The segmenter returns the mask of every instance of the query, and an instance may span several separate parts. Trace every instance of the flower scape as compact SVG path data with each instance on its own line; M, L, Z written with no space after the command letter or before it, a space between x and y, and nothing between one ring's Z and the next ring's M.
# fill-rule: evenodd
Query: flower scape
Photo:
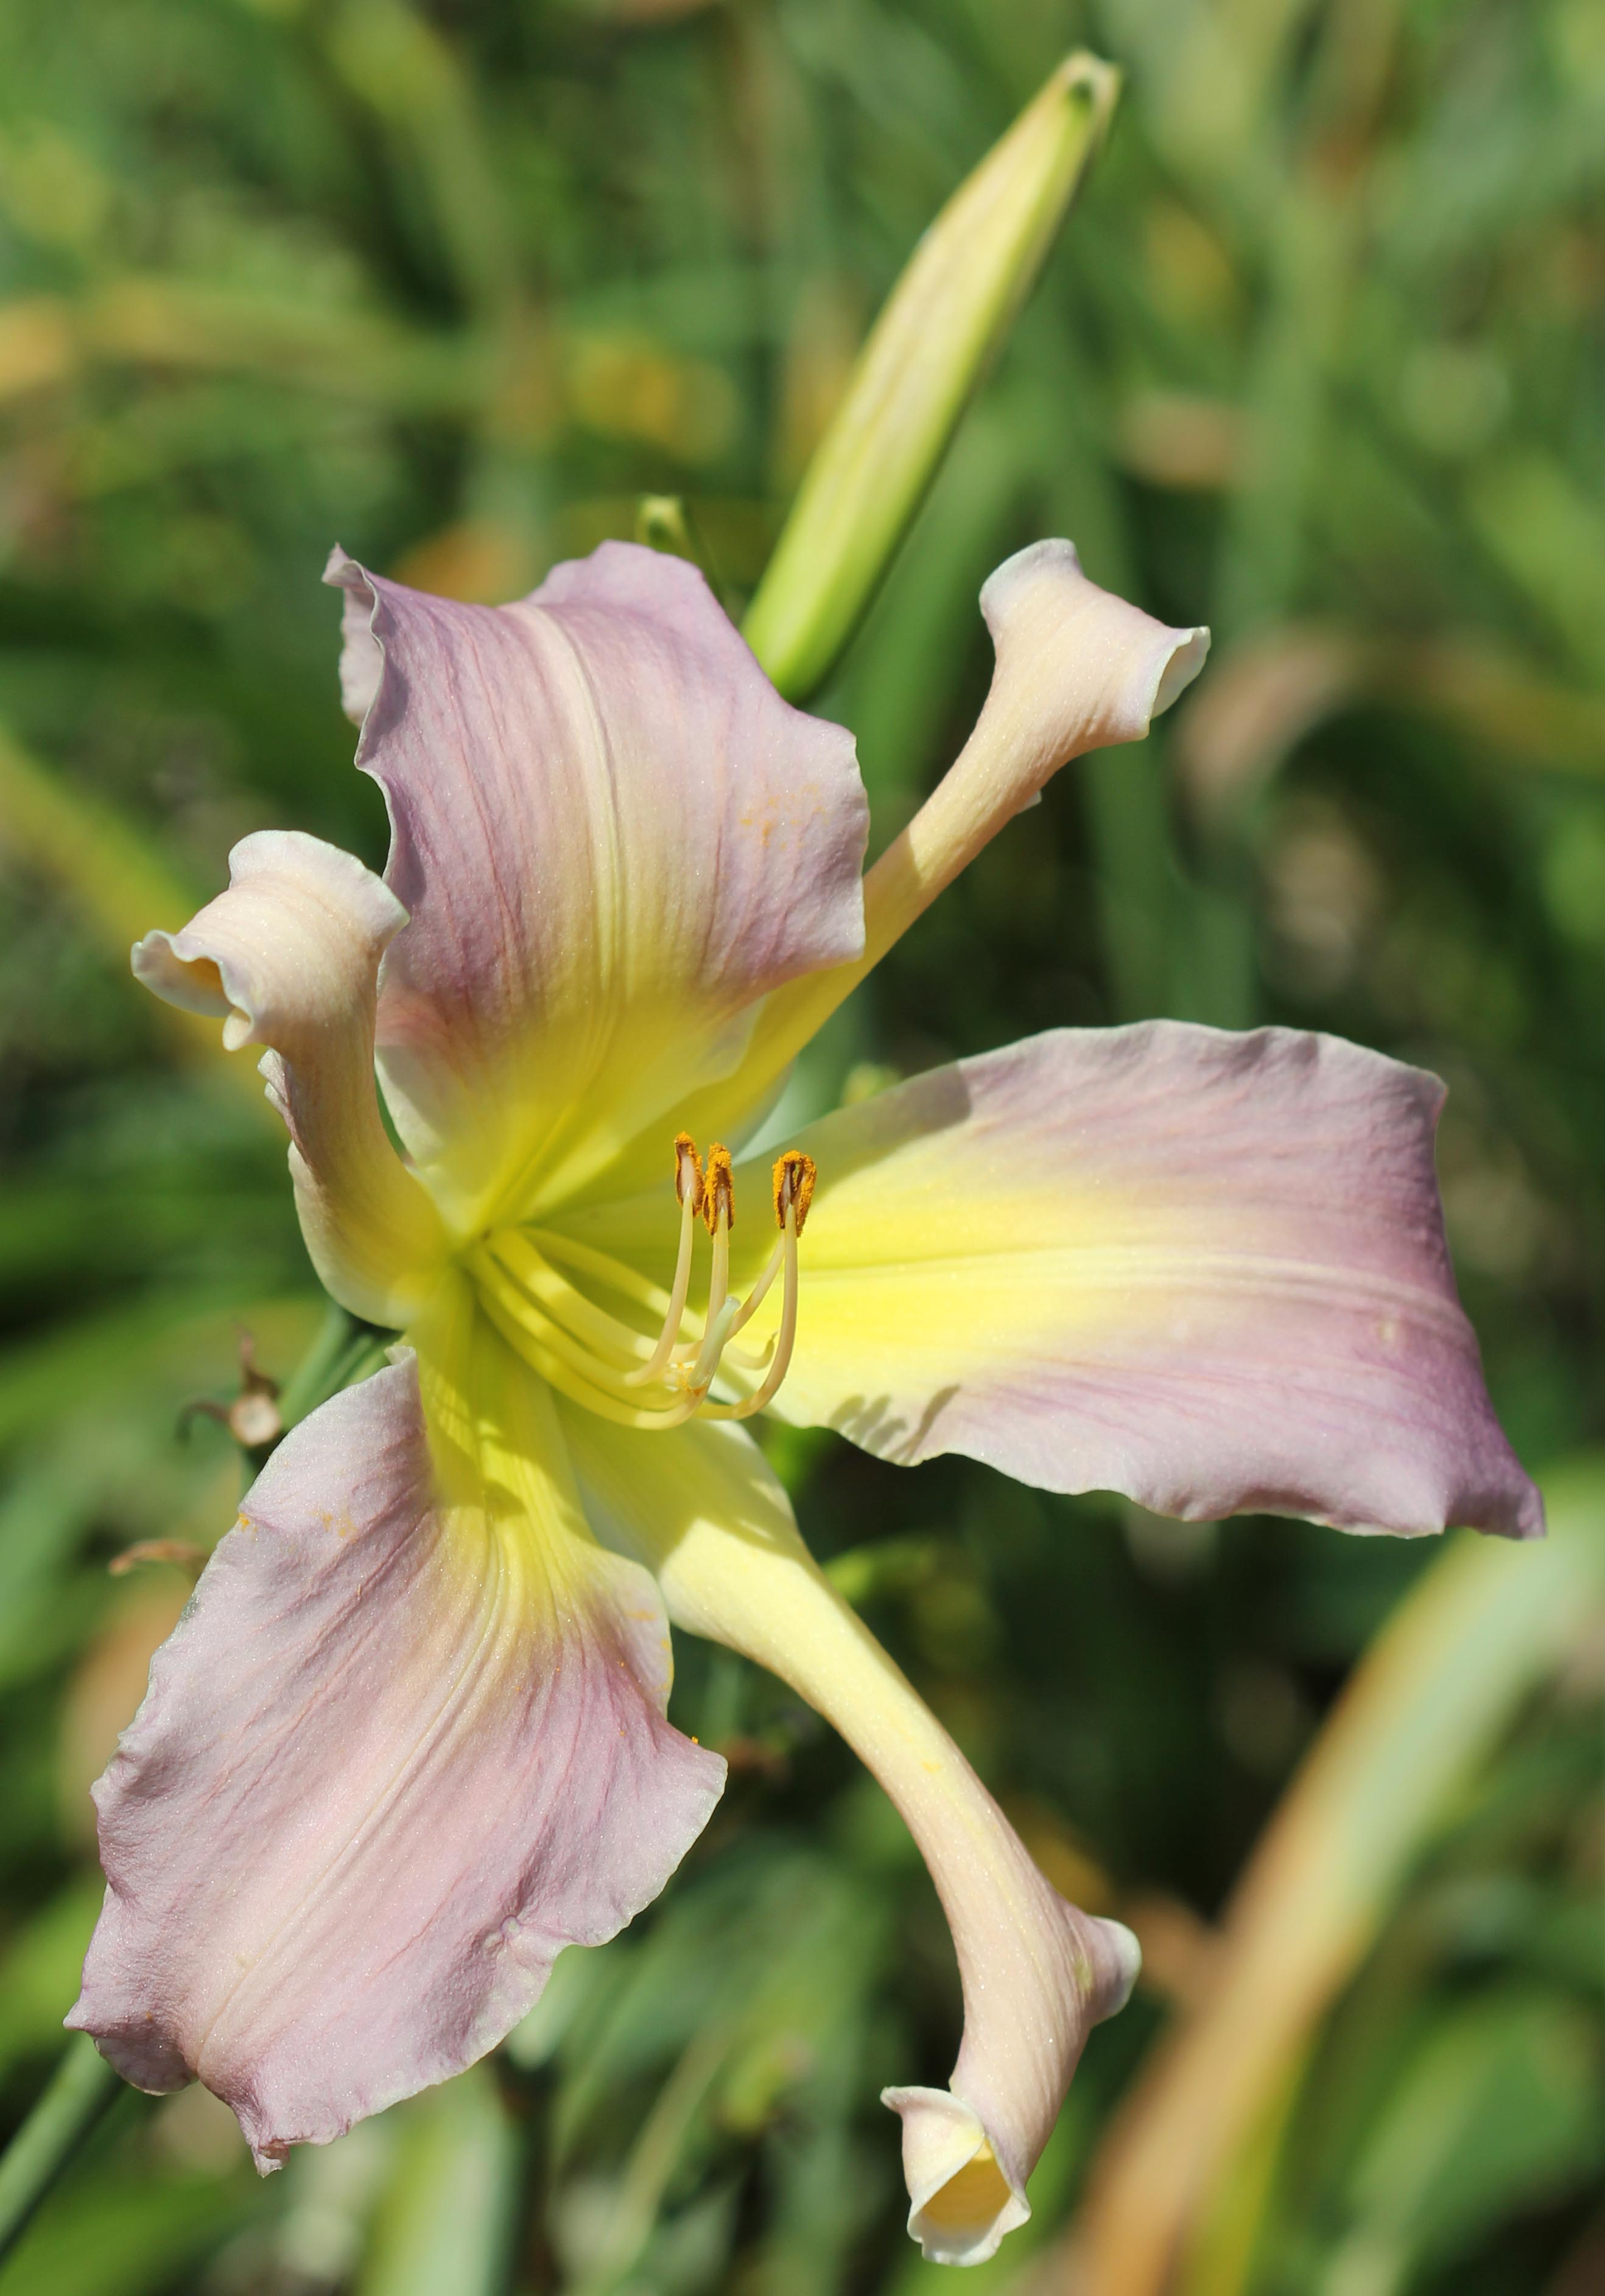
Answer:
M965 1997L964 2038L948 2088L895 2087L913 2233L932 2259L977 2263L1030 2214L1025 2191L1091 2026L1126 2001L1139 1965L1135 1939L1055 1893L964 1757L810 1556L747 1420L767 1411L904 1464L958 1451L1049 1491L1113 1490L1177 1517L1268 1510L1357 1530L1541 1532L1542 1505L1494 1419L1449 1265L1435 1176L1436 1078L1334 1038L1271 1027L1241 1036L1169 1022L1051 1032L916 1078L754 1154L794 1055L926 906L1071 757L1140 736L1203 666L1207 633L1169 629L1089 581L1067 543L1042 542L1008 561L982 592L997 667L972 737L924 808L865 876L868 812L851 734L783 702L693 566L613 542L506 608L459 605L382 580L336 552L326 578L344 593L343 697L392 827L385 878L309 835L264 832L235 847L229 887L177 934L150 933L132 962L158 996L221 1021L227 1047L260 1046L312 1263L337 1302L402 1336L385 1367L294 1426L242 1502L96 1793L107 1894L70 2022L145 2090L202 2081L235 2110L262 2169L476 2061L529 2012L563 1948L609 1939L661 1891L719 1800L725 1765L669 1723L670 1622L746 1653L811 1702L868 1764L910 1825L948 1914Z

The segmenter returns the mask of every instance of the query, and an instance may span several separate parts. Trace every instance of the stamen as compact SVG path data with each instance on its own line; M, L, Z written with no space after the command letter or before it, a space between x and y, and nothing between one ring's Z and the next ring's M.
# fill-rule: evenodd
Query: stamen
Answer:
M766 1297L782 1267L784 1252L784 1240L781 1236L777 1242L762 1273L728 1328L732 1335L742 1329Z
M566 1364L591 1386L622 1393L627 1376L548 1314L529 1288L510 1274L500 1260L481 1246L469 1256L468 1265L476 1280L482 1301L489 1308L498 1307L537 1340L547 1353Z
M746 1419L766 1407L778 1390L789 1368L796 1335L799 1278L797 1248L799 1190L796 1194L787 1191L781 1213L784 1287L781 1316L773 1357L762 1382L752 1396L732 1405L705 1404L705 1414L712 1419ZM777 1180L777 1201L781 1201L781 1185Z
M592 1383L547 1345L525 1314L515 1310L506 1295L482 1283L479 1295L482 1307L506 1339L541 1377L571 1400L612 1423L644 1431L657 1431L680 1424L698 1409L703 1397L693 1390L663 1409L653 1410L627 1405Z
M804 1152L789 1149L781 1155L773 1167L773 1194L777 1226L784 1229L786 1207L795 1206L797 1235L801 1236L812 1200L818 1171L813 1159Z
M818 1171L813 1160L804 1152L789 1149L775 1162L772 1177L773 1193L777 1226L785 1232L786 1207L794 1205L796 1232L800 1237L812 1199ZM782 1233L761 1275L730 1328L733 1334L744 1326L765 1298L783 1264L785 1245Z
M706 1196L703 1168L691 1136L682 1131L675 1139L675 1189L681 1209L679 1242L673 1283L659 1338L646 1362L626 1376L625 1385L644 1385L662 1377L679 1341L690 1282L696 1217L704 1210ZM733 1197L726 1157L725 1186Z
M732 1164L729 1152L721 1143L714 1143L710 1147L704 1180L703 1200L700 1209L710 1234L716 1237L720 1223L727 1230L734 1226L734 1197Z
M739 1311L739 1303L727 1297L710 1316L704 1339L691 1365L678 1366L677 1371L688 1386L706 1390L717 1372L727 1342L735 1325Z
M609 1422L643 1431L655 1431L679 1425L695 1414L703 1398L691 1392L669 1409L659 1411L625 1406L600 1390L590 1388L491 1300L485 1300L488 1314L514 1348L547 1382L571 1400Z
M787 1373L794 1347L798 1306L798 1239L811 1204L816 1176L813 1160L802 1151L786 1150L773 1168L773 1198L779 1234L761 1274L745 1300L730 1297L730 1233L734 1221L734 1174L728 1149L715 1142L704 1166L688 1135L679 1134L674 1142L674 1182L681 1227L672 1287L668 1292L627 1264L551 1230L505 1230L490 1236L469 1258L481 1301L498 1328L540 1375L576 1403L615 1423L646 1431L674 1427L703 1410L716 1418L744 1419L768 1406ZM662 1319L655 1341L601 1307L553 1263L565 1261L580 1274ZM778 1277L785 1279L778 1327L757 1353L729 1345L767 1299ZM697 1217L707 1226L712 1245L706 1313L700 1320L687 1307ZM710 1404L709 1390L724 1367L756 1372L768 1362L761 1383L751 1396L730 1404Z
M734 1221L733 1171L729 1152L721 1143L713 1143L708 1154L702 1215L712 1240L712 1270L704 1336L686 1376L689 1384L705 1389L714 1375L738 1307L727 1311L728 1298L729 1232Z
M613 1367L622 1374L649 1349L646 1337L597 1306L548 1264L527 1232L506 1229L491 1235L484 1248L521 1288L538 1302L547 1316L588 1347L618 1359Z
M812 1199L817 1175L814 1160L802 1151L786 1151L773 1167L773 1193L777 1226L783 1231L761 1275L730 1327L732 1335L742 1329L766 1297L784 1263L786 1213L788 1207L794 1206L796 1233L800 1237Z
M707 1405L709 1417L744 1419L768 1406L788 1372L795 1341L799 1290L798 1239L812 1200L817 1175L814 1160L803 1152L793 1150L782 1153L773 1168L773 1193L777 1221L783 1233L763 1277L748 1300L741 1320L750 1314L773 1280L778 1258L783 1268L785 1281L780 1323L770 1366L761 1384L752 1396L734 1405Z
M702 1163L690 1135L682 1131L677 1135L674 1143L676 1193L679 1202L695 1213L702 1212L704 1186Z

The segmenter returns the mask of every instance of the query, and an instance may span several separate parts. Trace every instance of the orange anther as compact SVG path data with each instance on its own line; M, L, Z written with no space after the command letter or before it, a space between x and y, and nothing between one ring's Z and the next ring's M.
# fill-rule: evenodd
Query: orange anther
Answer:
M816 1179L816 1167L813 1159L804 1152L790 1149L782 1154L773 1167L773 1192L777 1225L784 1229L786 1210L794 1210L797 1234L801 1234L811 1202Z
M688 1201L693 1213L701 1212L704 1207L704 1185L702 1163L691 1136L683 1131L676 1136L674 1144L675 1163L675 1185L677 1199L683 1207Z
M716 1233L721 1220L727 1230L734 1226L734 1199L732 1161L728 1150L720 1143L712 1143L709 1149L704 1181L704 1192L701 1211L710 1234Z

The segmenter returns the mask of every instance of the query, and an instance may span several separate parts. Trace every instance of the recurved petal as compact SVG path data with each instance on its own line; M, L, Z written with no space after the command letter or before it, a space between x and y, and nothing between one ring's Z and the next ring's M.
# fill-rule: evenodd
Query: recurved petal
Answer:
M860 869L868 818L851 735L784 704L693 567L673 557L610 542L585 561L560 566L529 599L501 609L455 604L379 579L336 552L327 578L346 591L344 693L365 716L358 762L383 786L393 825L388 881L412 918L385 964L379 1016L380 1067L402 1136L467 1221L522 1218L588 1182L628 1139L688 1089L734 1067L750 1034L753 1002L795 974L857 956L863 941Z
M833 1423L885 1455L912 1460L958 1448L1051 1489L1116 1488L1158 1512L1204 1519L1249 1509L1297 1513L1346 1528L1420 1533L1458 1523L1518 1537L1542 1530L1542 1503L1494 1417L1474 1334L1458 1300L1443 1228L1432 1147L1444 1089L1436 1078L1338 1039L1272 1029L1241 1036L1163 1021L1106 1032L1058 1031L918 1080L820 1128L802 1341L781 1408Z
M988 745L1024 797L1069 758L1092 749L1142 738L1202 668L1210 644L1206 628L1171 629L1086 577L1073 544L1047 538L1017 553L995 570L982 589L980 602L997 653L991 707L1012 726L1012 742L1000 724Z
M866 882L867 960L876 960L1008 822L1031 803L1066 762L1096 750L1141 739L1202 669L1211 638L1206 627L1171 628L1087 578L1072 543L1047 538L1017 554L989 576L979 600L994 645L994 672L983 710L960 754L908 827L878 858Z
M879 1455L907 1464L958 1450L1050 1490L1117 1489L1159 1512L1198 1519L1267 1509L1353 1528L1427 1533L1456 1522L1516 1537L1542 1530L1542 1504L1493 1415L1474 1335L1456 1296L1436 1192L1432 1137L1444 1089L1435 1078L1337 1039L1274 1029L1241 1035L1161 1021L1108 1031L1056 1031L923 1077L807 1129L795 1144L815 1158L819 1180L802 1247L796 1351L774 1408L800 1423L828 1423ZM583 1228L591 1240L638 1259L651 1226L646 1207L621 1207ZM753 1221L737 1226L735 1280L744 1280L765 1240ZM756 1164L736 1169L737 1206L768 1185Z
M507 1456L474 1503L439 1504L411 1356L325 1406L288 1437L251 1489L177 1628L153 1661L149 1694L96 1792L108 1892L72 2016L131 2081L160 2091L197 2077L235 2108L262 2169L474 2061L530 2007L563 1945L607 1939L654 1896L702 1827L721 1788L723 1767L664 1720L669 1656L662 1606L646 1572L597 1549L583 1529L559 1440L526 1381L527 1421L503 1431Z
M979 2264L1031 2213L1025 2184L1049 2135L1091 2025L1124 2006L1138 1970L1137 1942L1121 1924L1088 1916L1051 1889L973 1769L866 1628L817 1569L798 1535L786 1495L740 1426L696 1424L660 1435L623 1431L564 1406L580 1489L597 1533L654 1569L674 1623L730 1645L778 1674L829 1719L870 1767L899 1809L928 1866L951 1926L965 1997L963 2039L949 2089L888 2088L883 2100L901 2116L910 2233L935 2260Z
M865 943L856 962L801 978L771 996L740 1069L683 1106L675 1120L698 1136L746 1137L789 1062L916 919L1066 762L1093 750L1140 739L1202 669L1209 647L1208 629L1169 627L1087 578L1069 541L1049 538L1019 552L997 569L983 586L980 603L995 647L994 673L982 713L959 756L912 820L880 855L864 882Z
M231 1051L251 1045L267 1046L260 1066L269 1098L284 1116L291 1136L290 1163L301 1224L312 1260L327 1289L355 1314L383 1324L402 1324L424 1295L440 1255L443 1236L432 1202L391 1148L380 1117L373 1069L376 981L383 953L407 916L383 882L350 855L300 832L263 832L244 838L230 854L230 886L177 933L151 932L132 950L132 970L144 984L170 1004L222 1020L224 1045Z

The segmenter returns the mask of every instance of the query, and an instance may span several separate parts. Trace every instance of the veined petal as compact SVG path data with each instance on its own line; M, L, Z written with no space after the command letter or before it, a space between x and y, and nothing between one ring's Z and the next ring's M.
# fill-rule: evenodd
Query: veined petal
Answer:
M520 1218L580 1186L686 1089L730 1070L746 1046L754 1001L796 974L857 956L863 945L861 868L868 815L851 735L784 704L693 567L675 558L610 542L585 561L559 566L528 600L501 609L455 604L378 579L336 552L326 578L346 590L344 693L364 715L358 761L384 788L394 833L387 878L412 920L385 963L379 1012L380 1070L403 1138L465 1226Z
M1344 1527L1420 1534L1455 1522L1516 1537L1542 1531L1543 1505L1493 1415L1474 1336L1455 1293L1437 1196L1432 1137L1444 1089L1435 1078L1334 1038L1271 1028L1243 1036L1159 1021L1106 1031L1058 1030L920 1078L802 1133L819 1175L803 1241L796 1349L774 1408L800 1423L828 1423L879 1455L905 1464L958 1450L1051 1490L1118 1489L1158 1512L1201 1519L1255 1509L1303 1515ZM625 1205L576 1219L575 1231L640 1264L663 1210ZM766 1239L737 1227L731 1282L745 1282ZM766 1185L759 1168L737 1168L737 1204Z
M793 1057L915 920L1013 816L1033 802L1058 767L1088 751L1142 738L1203 668L1209 646L1207 628L1173 629L1088 579L1069 541L1044 539L1003 562L983 586L980 603L996 650L993 678L980 718L959 758L905 830L881 855L864 881L866 943L855 962L798 980L770 997L740 1070L681 1109L675 1121L696 1136L743 1136Z
M477 1406L443 1432L452 1502L441 1504L412 1357L324 1406L288 1436L252 1488L173 1636L154 1660L149 1695L96 1791L108 1893L72 2016L129 2080L161 2091L198 2077L234 2108L264 2170L297 2141L317 2142L477 2059L529 2009L563 1945L607 1939L656 1894L703 1825L722 1786L723 1765L667 1725L668 1633L647 1573L597 1548L585 1530L549 1406L527 1377L490 1373L497 1417L477 1468L458 1447Z
M353 1313L379 1323L402 1324L425 1293L444 1247L440 1223L428 1197L391 1146L379 1111L373 1070L376 981L383 952L407 921L407 913L378 878L350 855L303 833L267 832L247 836L230 854L230 886L177 933L150 932L132 951L135 975L169 1004L223 1020L225 1046L266 1046L260 1070L291 1134L290 1164L301 1224L312 1260L325 1287Z
M1025 2183L1046 2142L1091 2027L1124 2005L1138 1970L1137 1941L1119 1924L1088 1916L1059 1897L1040 1874L979 1778L871 1635L817 1569L798 1536L786 1495L740 1427L695 1425L664 1435L637 1435L564 1409L580 1491L597 1534L655 1570L672 1620L747 1654L779 1676L831 1720L879 1779L904 1818L932 1874L951 1926L965 1997L964 2036L949 2089L890 2088L883 2100L901 2116L910 2231L934 2259L977 2264L1030 2215Z

